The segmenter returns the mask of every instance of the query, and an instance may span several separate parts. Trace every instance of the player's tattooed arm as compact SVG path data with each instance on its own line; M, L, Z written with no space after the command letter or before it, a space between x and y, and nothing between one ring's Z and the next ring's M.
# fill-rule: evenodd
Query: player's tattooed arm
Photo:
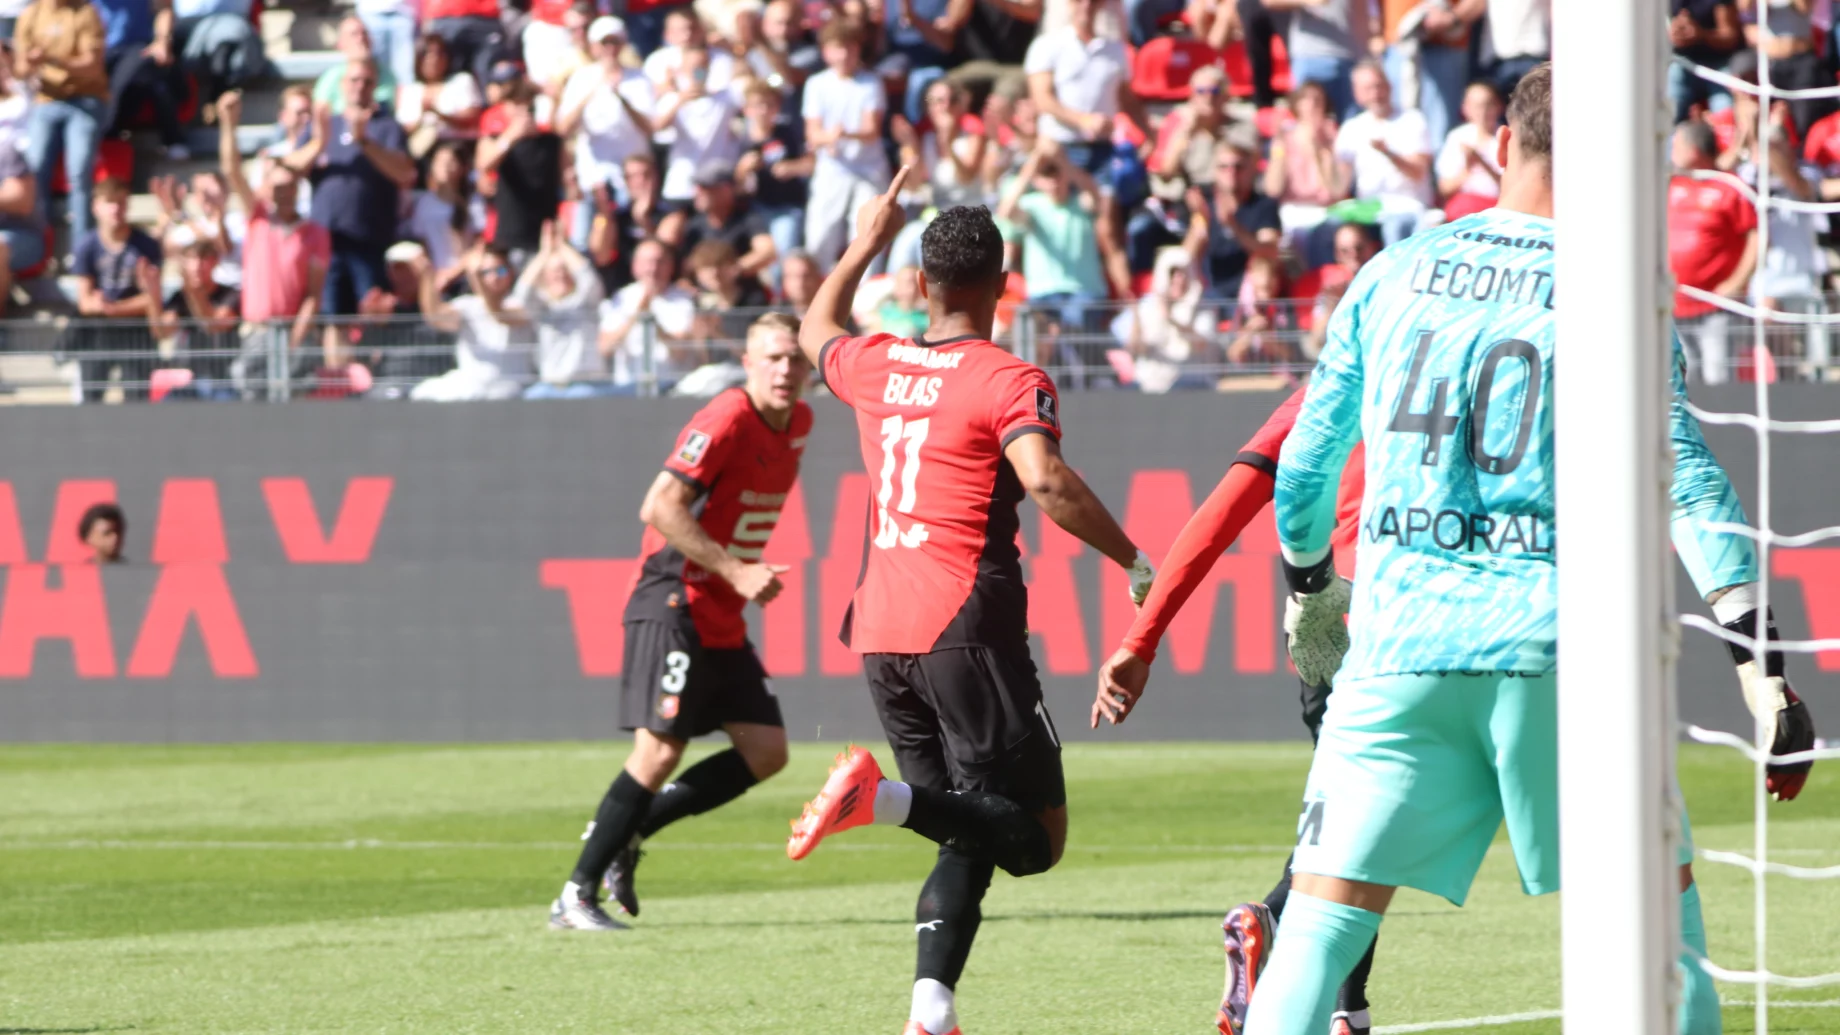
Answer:
M668 543L692 562L728 582L743 598L763 605L773 600L783 588L778 575L789 570L789 566L746 562L735 557L708 535L691 511L699 493L696 489L668 469L658 475L642 503L640 519L657 530Z

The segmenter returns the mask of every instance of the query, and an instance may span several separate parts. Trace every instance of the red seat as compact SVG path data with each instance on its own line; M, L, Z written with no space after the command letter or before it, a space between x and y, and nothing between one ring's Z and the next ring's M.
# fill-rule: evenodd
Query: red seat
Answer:
M1232 40L1222 54L1222 66L1227 73L1229 94L1240 99L1250 98L1254 93L1252 70L1249 56L1244 40ZM1281 36L1274 36L1271 42L1272 51L1272 90L1278 94L1288 94L1293 87L1287 49Z
M104 139L99 142L98 160L95 167L94 182L100 182L105 179L114 179L131 184L134 170L134 152L131 142L117 139ZM61 157L54 165L51 187L53 195L63 196L69 194L69 184Z
M1159 37L1138 50L1133 63L1132 88L1143 100L1168 102L1186 100L1190 95L1189 82L1196 70L1210 64L1221 66L1221 55L1203 42L1191 38Z

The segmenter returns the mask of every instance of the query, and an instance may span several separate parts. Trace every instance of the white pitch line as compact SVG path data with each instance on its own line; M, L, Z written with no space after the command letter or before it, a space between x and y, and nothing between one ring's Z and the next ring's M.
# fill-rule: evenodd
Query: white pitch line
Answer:
M399 841L359 839L335 841L119 840L74 839L0 842L0 850L77 850L81 849L207 851L223 850L300 851L405 850L412 851L466 850L556 850L577 848L580 841L485 842ZM1074 845L1070 851L1097 853L1198 854L1286 854L1292 849L1285 845ZM728 851L784 851L784 842L726 843L665 842L647 845L647 850ZM906 851L910 845L827 843L827 849L846 851Z
M1511 1014L1488 1016L1411 1024L1379 1026L1372 1029L1374 1035L1408 1035L1412 1033L1445 1030L1457 1030L1499 1026L1560 1018L1563 1014L1558 1009ZM1773 999L1771 1003L1773 1009L1829 1009L1840 1008L1840 1000L1797 1001L1793 1000ZM1720 1006L1734 1008L1753 1007L1755 1001L1739 999L1724 999Z
M1475 1017L1413 1024L1380 1026L1372 1029L1374 1035L1404 1035L1410 1033L1445 1030L1458 1030L1515 1024L1559 1018L1562 1012L1558 1010L1544 1010L1510 1014Z

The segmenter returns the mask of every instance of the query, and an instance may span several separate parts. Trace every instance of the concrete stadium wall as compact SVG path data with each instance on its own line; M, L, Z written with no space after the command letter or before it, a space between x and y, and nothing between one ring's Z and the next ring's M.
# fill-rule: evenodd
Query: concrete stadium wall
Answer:
M615 734L620 610L639 546L638 501L694 403L637 400L423 406L403 404L175 405L0 413L0 739L180 741L263 739L433 740L606 737ZM867 494L847 410L821 399L803 477L767 556L793 565L787 595L754 619L794 739L880 737L855 661L833 636L859 568ZM1166 644L1144 709L1109 738L1289 738L1303 735L1279 629L1282 589L1270 520L1261 520L1218 567L1215 590L1198 593ZM1158 555L1281 396L1072 394L1064 403L1068 453L1138 540ZM1064 735L1084 738L1094 670L1131 619L1120 573L1024 507L1037 660ZM1779 552L1772 568L1785 636L1840 636L1840 544ZM1779 436L1775 461L1777 527L1795 531L1833 524L1840 508L1833 449L1822 436ZM1683 715L1736 730L1746 721L1722 647L1689 632L1682 665ZM75 517L96 499L116 498L127 511L130 564L101 571L76 561ZM1818 714L1840 720L1840 652L1793 662L1792 674ZM1709 429L1714 447L1752 502L1755 462L1748 432ZM1778 388L1778 414L1832 417L1840 396L1816 385ZM1701 403L1725 410L1748 407L1748 387L1702 393Z

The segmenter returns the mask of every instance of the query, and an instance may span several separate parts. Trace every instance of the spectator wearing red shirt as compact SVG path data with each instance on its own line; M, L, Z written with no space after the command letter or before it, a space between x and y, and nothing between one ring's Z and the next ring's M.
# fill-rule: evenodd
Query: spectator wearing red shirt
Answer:
M1691 172L1714 169L1718 155L1717 139L1709 125L1691 120L1675 129L1672 146L1672 163L1684 173L1671 179L1668 198L1669 262L1677 284L1735 299L1745 298L1757 258L1756 216L1752 205L1739 190L1725 182L1692 178ZM1676 292L1674 316L1689 358L1707 384L1723 383L1728 377L1728 313L1708 302Z
M455 67L470 70L481 83L487 80L492 65L507 49L498 0L425 0L423 9L424 31L441 37L447 42Z
M326 227L303 218L297 207L301 176L286 164L274 163L263 177L259 196L244 176L241 153L236 138L241 112L241 94L232 91L218 101L221 169L232 193L239 199L248 217L244 240L241 315L246 322L261 324L275 322L274 334L283 333L278 321L291 321L286 329L289 355L296 353L307 339L320 310L324 282L331 255L330 235Z

